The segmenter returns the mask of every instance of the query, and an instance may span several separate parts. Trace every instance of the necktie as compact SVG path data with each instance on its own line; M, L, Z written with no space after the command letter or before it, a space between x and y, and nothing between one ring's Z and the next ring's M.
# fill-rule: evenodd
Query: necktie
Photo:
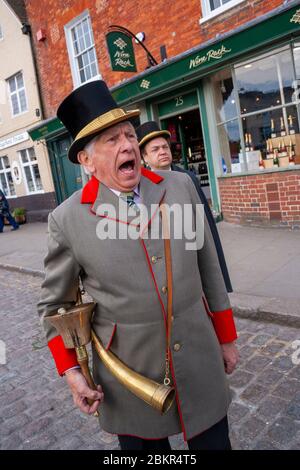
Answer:
M139 212L139 208L135 201L134 200L134 191L131 191L127 192L121 192L120 195L121 198L126 201L129 206L134 208L137 211L135 212Z

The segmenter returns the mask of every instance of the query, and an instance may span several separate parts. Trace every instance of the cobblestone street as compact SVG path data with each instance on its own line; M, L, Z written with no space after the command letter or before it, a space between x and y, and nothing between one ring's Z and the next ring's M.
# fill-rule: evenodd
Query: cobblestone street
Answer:
M100 449L111 450L118 447L116 437L101 431L95 418L82 415L74 406L68 389L64 379L58 377L39 324L36 312L36 306L41 278L0 269L0 286L2 297L0 309L0 340L6 344L6 364L0 365L0 449ZM242 319L237 319L241 360L238 368L230 378L234 397L230 410L231 435L233 447L237 449L300 449L300 401L299 372L300 346L292 343L300 339L300 329ZM185 447L181 436L177 436L170 440L174 449L181 449Z

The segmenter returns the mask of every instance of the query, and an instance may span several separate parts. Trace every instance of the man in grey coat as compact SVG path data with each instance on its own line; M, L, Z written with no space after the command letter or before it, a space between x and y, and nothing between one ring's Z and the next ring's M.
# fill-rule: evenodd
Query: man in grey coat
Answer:
M238 357L235 344L236 334L232 312L211 234L207 223L203 217L203 244L193 249L186 249L190 239L185 233L179 238L170 227L173 290L170 344L167 340L168 289L164 239L160 236L151 236L152 227L160 227L160 209L162 205L179 208L190 207L189 220L194 228L197 221L197 207L200 201L191 179L183 174L156 174L142 169L137 138L131 121L138 115L138 111L124 111L116 105L104 81L93 81L73 91L58 108L58 116L74 138L68 154L71 161L83 165L92 176L85 187L73 195L49 215L48 253L45 259L45 275L38 310L59 374L65 376L75 403L85 413L92 414L100 406L100 425L105 431L118 435L121 449L170 450L168 436L182 432L191 449L230 449L227 418L230 394L225 374L234 371ZM93 348L93 377L98 386L96 391L89 388L78 366L74 350L66 349L61 338L47 320L49 314L59 308L73 306L76 300L80 277L85 289L97 304L93 319L93 328L107 350L111 351L133 370L160 383L164 381L166 353L169 361L171 383L176 392L176 402L166 414L161 415L121 385L99 359ZM137 227L138 237L104 236L107 228L113 233L124 227ZM86 399L92 399L96 402L90 406Z

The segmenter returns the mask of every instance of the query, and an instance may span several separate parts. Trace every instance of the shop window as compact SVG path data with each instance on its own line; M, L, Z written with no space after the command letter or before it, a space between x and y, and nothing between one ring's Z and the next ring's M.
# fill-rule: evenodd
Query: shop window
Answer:
M235 67L235 72L238 94L240 105L241 114L246 114L264 109L283 105L286 103L292 102L294 74L293 73L293 64L291 58L290 50L286 50L281 53L270 55L259 60L251 61Z
M4 156L0 157L0 187L6 197L11 197L16 195L15 189L12 177L10 164L7 156Z
M90 20L88 13L85 13L65 26L65 30L69 55L74 85L78 86L89 81L100 77L94 41L93 33Z
M214 75L212 79L212 83L214 91L214 95L217 118L218 123L227 121L237 117L237 108L232 75L230 69L224 69Z
M32 148L24 149L19 152L20 156L20 159L24 174L27 188L27 192L30 193L42 192L43 190L38 164L33 147Z
M296 79L298 82L298 87L299 89L300 79L300 43L295 43L293 48L293 52L294 60L295 65ZM295 86L294 88L296 88ZM299 99L299 96L298 97Z
M22 72L20 72L15 75L11 77L7 80L9 91L12 112L13 116L15 116L27 111L27 102L24 81Z
M232 173L252 171L292 166L300 162L300 137L298 119L299 112L297 95L295 88L296 83L292 56L290 48L285 48L271 54L266 54L257 58L220 71L211 78L214 99L220 155L219 160L223 173ZM294 49L295 62L296 58Z

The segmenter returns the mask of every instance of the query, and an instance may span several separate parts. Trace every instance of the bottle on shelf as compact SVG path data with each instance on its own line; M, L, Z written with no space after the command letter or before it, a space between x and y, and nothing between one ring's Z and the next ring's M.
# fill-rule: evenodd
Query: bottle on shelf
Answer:
M274 149L274 153L273 164L274 167L279 167L278 152L278 150L276 149Z
M279 159L282 155L282 142L280 139L278 146L278 151L277 155Z
M289 166L293 166L295 165L295 161L294 158L295 154L291 139L290 138L288 149L289 162Z
M249 151L253 151L254 149L252 143L252 137L250 133L248 135L249 147Z
M264 170L264 165L263 161L262 156L260 156L259 163L259 170Z
M280 135L283 136L281 137L286 136L286 131L284 123L284 120L282 116L280 119Z
M273 147L271 139L267 141L267 157L268 159L272 159L274 158L274 154Z
M245 133L245 151L248 152L249 152L250 149L249 144L249 140L248 133Z
M275 138L276 136L274 121L274 119L271 119L271 138Z
M287 157L288 153L287 154L287 150L284 139L282 140L281 151L281 157Z
M295 129L293 125L293 117L290 115L289 114L288 121L288 127L289 133L290 135L295 134Z

